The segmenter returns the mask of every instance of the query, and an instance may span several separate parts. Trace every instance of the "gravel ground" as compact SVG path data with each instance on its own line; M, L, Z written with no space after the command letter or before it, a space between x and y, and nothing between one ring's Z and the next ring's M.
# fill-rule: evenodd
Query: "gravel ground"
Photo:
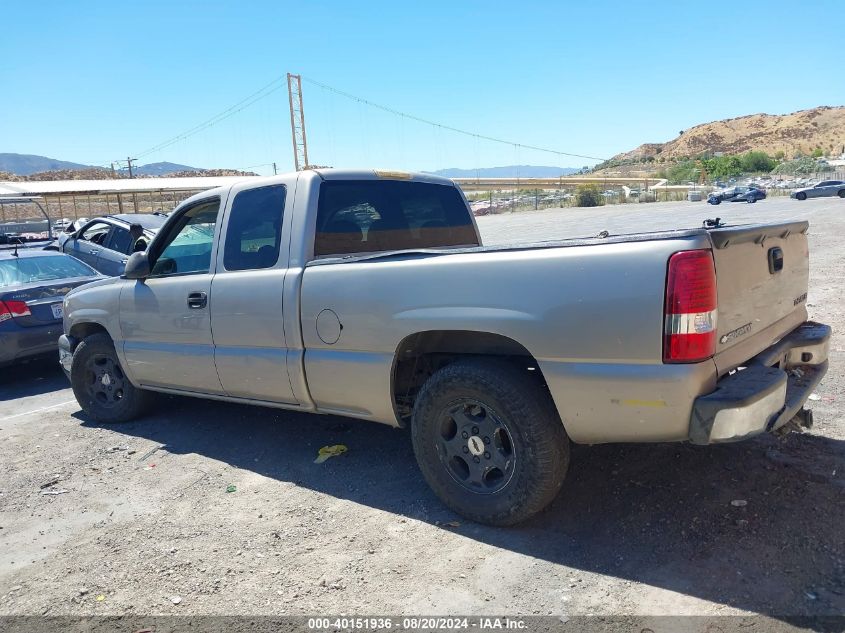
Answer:
M437 614L560 615L763 614L776 617L845 614L845 500L843 410L845 235L845 201L771 199L754 205L652 204L546 211L479 218L486 242L532 240L696 225L715 214L736 222L809 218L812 267L808 308L813 318L834 326L830 369L813 404L817 426L810 432L709 448L676 444L576 446L566 486L550 509L519 528L497 529L467 523L444 508L420 479L407 432L364 422L179 398L163 398L155 414L141 421L113 427L102 427L84 418L53 361L2 371L0 390L0 615L177 614ZM350 452L319 465L312 463L320 446L345 443Z

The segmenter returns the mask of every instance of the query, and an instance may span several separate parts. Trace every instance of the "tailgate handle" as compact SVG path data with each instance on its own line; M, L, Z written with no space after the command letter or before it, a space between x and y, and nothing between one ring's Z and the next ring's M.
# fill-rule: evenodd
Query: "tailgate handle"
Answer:
M779 247L774 247L769 249L768 254L768 265L770 274L774 274L781 271L783 268L783 250Z

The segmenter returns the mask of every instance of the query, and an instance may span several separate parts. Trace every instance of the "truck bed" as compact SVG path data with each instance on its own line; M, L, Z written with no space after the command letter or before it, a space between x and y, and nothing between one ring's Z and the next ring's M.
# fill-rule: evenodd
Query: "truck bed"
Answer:
M304 272L301 309L306 371L317 408L395 424L395 411L383 384L389 377L395 355L407 333L442 329L489 332L516 340L537 360L571 436L580 442L685 440L692 403L697 396L714 390L717 379L772 344L807 318L803 303L776 313L759 311L748 318L757 325L745 340L738 336L723 343L715 358L694 364L667 365L662 362L664 306L667 263L673 252L713 248L721 285L719 319L729 327L747 316L741 298L752 296L727 279L738 254L742 260L755 257L749 249L795 239L794 251L806 253L806 222L685 229L519 244L393 252L323 258L309 262ZM339 341L330 345L321 340L316 326L319 313L327 308L337 315L343 329ZM806 288L806 258L799 263L793 285ZM790 286L781 298L791 306L795 292Z

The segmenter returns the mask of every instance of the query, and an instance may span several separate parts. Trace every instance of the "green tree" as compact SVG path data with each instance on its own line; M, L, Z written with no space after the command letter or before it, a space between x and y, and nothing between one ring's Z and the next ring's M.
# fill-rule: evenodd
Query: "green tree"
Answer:
M774 173L802 176L808 175L812 173L830 171L832 167L825 161L816 159L809 157L802 157L795 160L783 162L775 168Z
M742 160L737 156L721 156L708 159L704 159L702 162L708 174L713 178L726 178L738 176L743 173L743 169Z
M583 207L593 207L602 205L603 201L598 188L594 185L582 185L577 189L576 198L576 206Z
M823 156L823 151L820 147L816 147L812 152L811 156L814 158L819 158Z
M700 174L700 170L695 161L689 160L683 160L666 169L666 177L670 184L685 184L690 181L696 181Z
M765 153L760 151L750 151L741 156L741 163L743 171L748 172L769 172L776 166L774 160Z

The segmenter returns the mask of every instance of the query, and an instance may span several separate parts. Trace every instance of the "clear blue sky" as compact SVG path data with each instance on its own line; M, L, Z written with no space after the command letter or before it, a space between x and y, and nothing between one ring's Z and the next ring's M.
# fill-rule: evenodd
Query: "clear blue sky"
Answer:
M434 2L233 2L6 0L0 8L4 27L0 45L0 152L33 153L82 163L102 163L140 153L216 115L287 72L298 73L345 91L408 113L478 133L579 154L607 157L645 142L664 141L696 123L759 112L784 113L815 106L845 104L845 85L837 63L842 35L823 16L842 16L841 1L645 2ZM305 83L304 96L311 162L336 166L376 166L427 170L456 166L468 168L522 163L579 167L590 162L470 139L369 108ZM286 89L282 89L205 131L141 159L142 163L164 160L205 167L247 167L276 161L281 171L293 168Z

